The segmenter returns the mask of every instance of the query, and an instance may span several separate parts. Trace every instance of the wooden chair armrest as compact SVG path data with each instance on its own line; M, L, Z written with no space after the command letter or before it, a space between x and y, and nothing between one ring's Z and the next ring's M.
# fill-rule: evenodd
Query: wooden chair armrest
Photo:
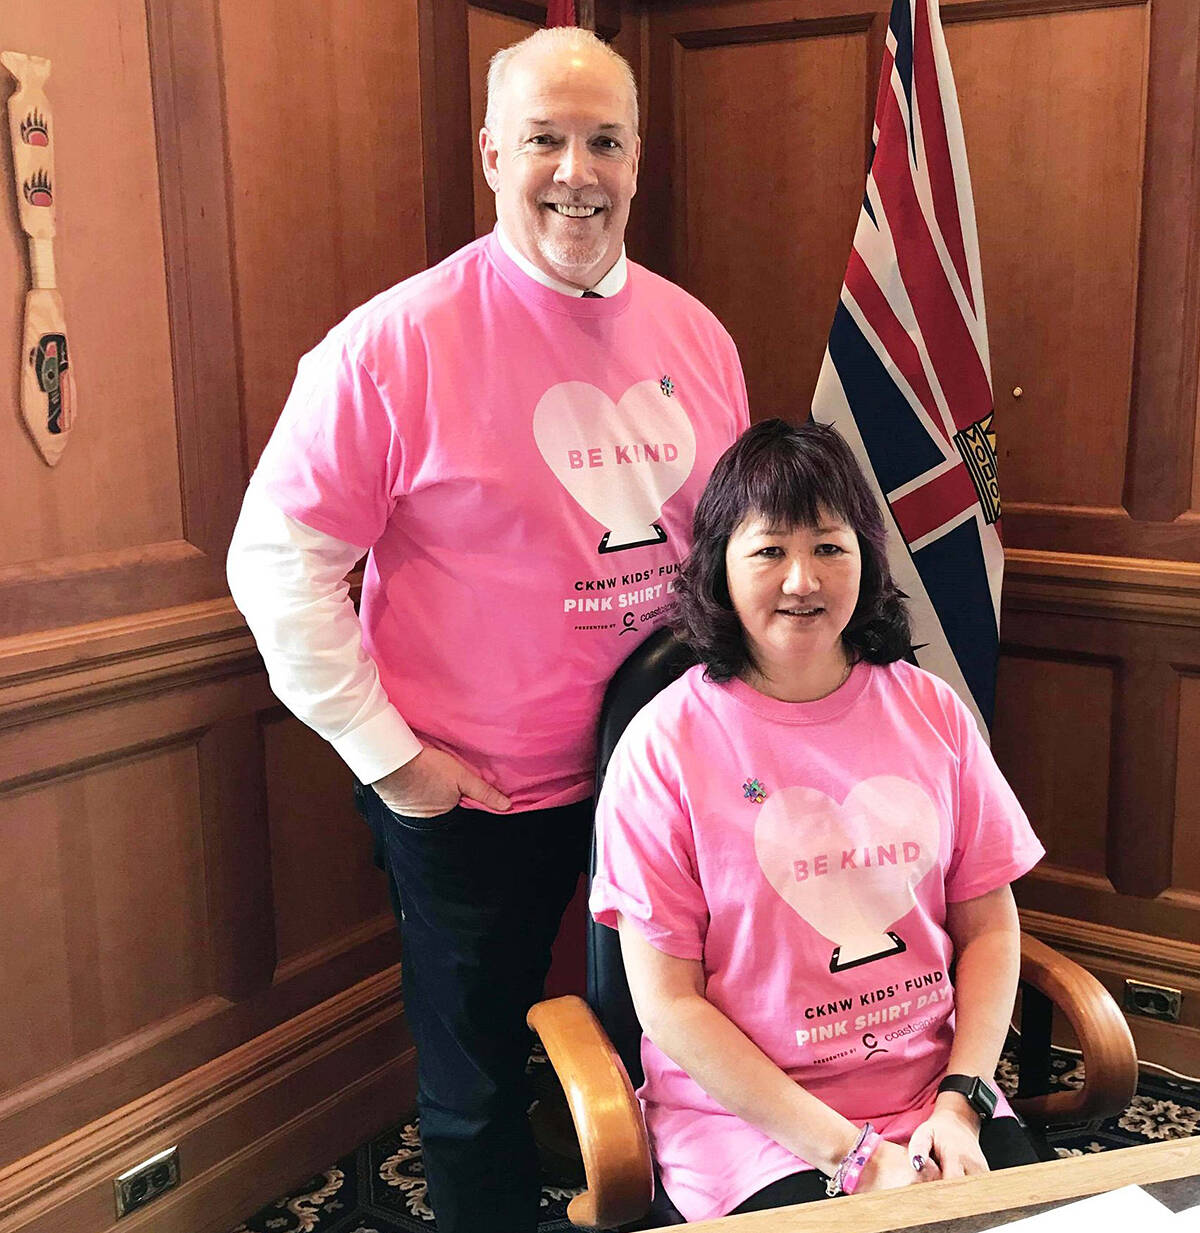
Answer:
M574 1225L586 1227L612 1227L638 1219L648 1210L652 1196L652 1166L649 1145L640 1106L621 1060L589 1006L578 996L565 996L536 1003L526 1016L530 1027L538 1034L563 1088L580 1145L588 1188L569 1202L568 1216Z
M1032 936L1021 933L1021 981L1040 991L1067 1016L1082 1049L1085 1077L1083 1088L1022 1098L1010 1102L1020 1115L1041 1122L1086 1121L1113 1115L1127 1107L1135 1094L1138 1075L1136 1049L1125 1018L1104 986L1090 972Z

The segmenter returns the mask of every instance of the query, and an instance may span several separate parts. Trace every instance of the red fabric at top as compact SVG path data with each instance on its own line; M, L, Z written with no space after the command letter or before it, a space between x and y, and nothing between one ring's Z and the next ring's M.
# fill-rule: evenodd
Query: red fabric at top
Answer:
M921 128L935 215L948 251L971 309L975 311L974 296L968 270L946 125L941 96L941 88L933 47L929 16L924 0L916 4L915 16L913 77L921 119Z
M574 0L548 0L547 7L546 27L569 26L575 26L577 23Z

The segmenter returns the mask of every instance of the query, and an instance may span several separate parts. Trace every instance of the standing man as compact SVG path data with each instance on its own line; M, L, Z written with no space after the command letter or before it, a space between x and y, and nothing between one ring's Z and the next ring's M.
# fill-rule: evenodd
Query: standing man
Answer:
M629 65L587 30L545 29L493 58L480 151L499 217L495 231L357 309L301 361L295 385L251 482L228 559L231 590L256 637L279 699L330 741L363 785L369 819L386 855L402 933L405 1012L417 1046L420 1124L430 1196L442 1233L532 1233L538 1217L538 1166L527 1119L525 1011L540 996L558 923L585 865L590 836L594 730L605 682L622 659L670 614L675 571L688 548L692 511L715 460L748 423L744 383L733 342L713 316L683 291L625 258L623 239L640 158L636 91ZM345 575L368 549L359 619L348 601Z

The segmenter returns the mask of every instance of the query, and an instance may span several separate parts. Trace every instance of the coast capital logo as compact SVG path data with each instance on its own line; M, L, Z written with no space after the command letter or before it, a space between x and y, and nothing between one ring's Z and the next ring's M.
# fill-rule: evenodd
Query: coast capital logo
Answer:
M585 382L564 382L544 392L533 413L533 436L543 459L573 500L604 529L596 552L613 553L667 541L667 534L657 521L666 502L688 478L695 463L696 441L692 424L678 398L664 399L657 379L632 384L616 402L595 386Z
M905 941L893 928L916 904L915 889L937 862L940 831L936 809L921 787L897 776L877 776L858 783L841 803L816 789L793 786L771 793L757 818L754 839L756 856L764 876L789 907L832 944L829 970L833 973L877 961L907 950Z

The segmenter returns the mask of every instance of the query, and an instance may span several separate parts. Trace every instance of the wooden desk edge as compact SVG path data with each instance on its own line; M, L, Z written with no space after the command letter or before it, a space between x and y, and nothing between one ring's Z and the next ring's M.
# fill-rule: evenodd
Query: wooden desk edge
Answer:
M1196 1136L1019 1167L979 1177L931 1183L895 1190L836 1199L836 1217L824 1202L689 1224L696 1233L829 1233L832 1226L840 1233L886 1233L928 1223L1086 1196L1132 1184L1144 1184L1200 1174L1200 1137Z

